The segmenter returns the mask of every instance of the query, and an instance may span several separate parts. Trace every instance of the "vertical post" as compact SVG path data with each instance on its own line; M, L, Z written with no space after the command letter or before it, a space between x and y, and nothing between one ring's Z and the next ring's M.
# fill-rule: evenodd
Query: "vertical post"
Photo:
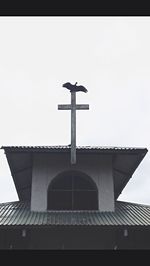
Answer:
M71 110L71 164L76 164L76 110L87 110L89 109L89 105L81 104L76 105L76 91L70 90L71 96L71 103L69 106L68 104L62 105L58 105L58 110ZM72 85L74 89L74 87L76 85Z
M76 93L77 92L73 91L71 93L71 164L75 164L76 162Z

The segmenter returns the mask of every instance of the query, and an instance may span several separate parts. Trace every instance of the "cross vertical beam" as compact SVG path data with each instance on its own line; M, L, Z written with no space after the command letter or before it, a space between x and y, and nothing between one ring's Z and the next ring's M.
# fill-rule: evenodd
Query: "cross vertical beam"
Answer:
M71 93L71 164L75 164L76 162L76 93L77 92L73 91Z
M71 93L71 105L68 105L64 104L58 105L58 110L71 110L71 164L75 164L76 162L76 110L87 110L89 109L89 105L85 104L78 104L76 106L76 91L70 91Z

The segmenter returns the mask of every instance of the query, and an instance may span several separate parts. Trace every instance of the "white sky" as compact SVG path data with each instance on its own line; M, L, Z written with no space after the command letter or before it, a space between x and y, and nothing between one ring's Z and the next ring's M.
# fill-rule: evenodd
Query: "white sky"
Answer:
M61 85L68 81L72 83L78 82L89 90L87 94L81 92L77 93L77 103L90 104L90 111L77 111L77 145L117 146L128 147L144 147L150 149L150 46L150 17L0 17L0 125L0 146L19 145L68 145L70 141L70 111L58 111L56 105L70 103L70 92ZM118 199L121 200L146 204L150 204L150 158L149 151ZM4 152L0 149L0 202L14 201L18 199Z

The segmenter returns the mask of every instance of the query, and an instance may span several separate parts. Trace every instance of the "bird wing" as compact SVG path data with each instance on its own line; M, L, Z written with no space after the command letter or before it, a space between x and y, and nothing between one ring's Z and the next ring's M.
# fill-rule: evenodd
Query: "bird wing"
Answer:
M81 91L87 92L87 90L84 86L80 85L76 87L78 88L77 89Z
M71 89L73 85L70 83L68 82L62 85L62 86L67 88L67 89L71 90Z

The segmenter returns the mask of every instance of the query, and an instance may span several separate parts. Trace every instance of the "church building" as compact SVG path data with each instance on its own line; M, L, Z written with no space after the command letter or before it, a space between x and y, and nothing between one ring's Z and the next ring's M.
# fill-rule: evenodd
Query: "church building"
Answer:
M88 109L88 105L76 105L75 96L76 92L71 92L71 105L59 105L58 110L71 110L71 146L5 146L1 147L5 152L7 160L19 199L19 201L4 203L0 203L0 249L103 249L150 249L150 206L120 201L119 202L118 198L148 151L146 148L109 147L93 146L76 146L75 129L75 113L76 109Z

